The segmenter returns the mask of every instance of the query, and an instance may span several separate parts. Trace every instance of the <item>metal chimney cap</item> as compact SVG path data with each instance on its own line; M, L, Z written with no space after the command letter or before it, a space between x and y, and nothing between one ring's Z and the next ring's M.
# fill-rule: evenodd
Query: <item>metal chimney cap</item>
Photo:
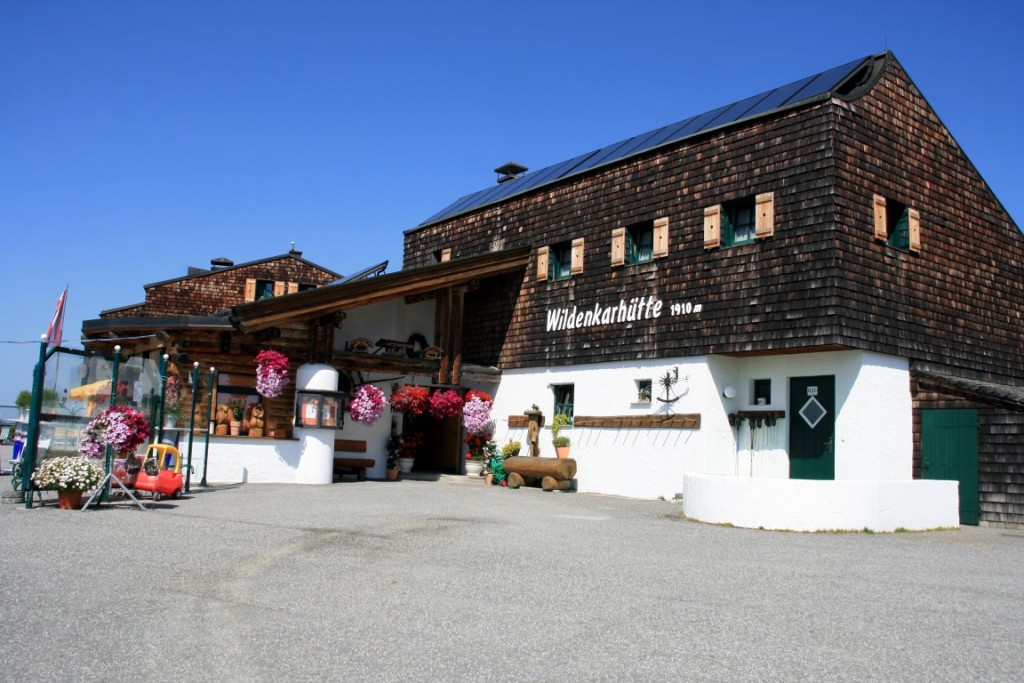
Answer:
M494 172L501 175L498 180L499 184L516 178L527 171L528 171L528 168L520 164L511 161L494 169Z

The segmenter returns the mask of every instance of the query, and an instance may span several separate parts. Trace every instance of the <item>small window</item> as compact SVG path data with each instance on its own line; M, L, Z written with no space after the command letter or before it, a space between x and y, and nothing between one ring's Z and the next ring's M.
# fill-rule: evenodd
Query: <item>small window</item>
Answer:
M570 425L572 424L574 411L574 384L566 384L562 385L553 385L554 399L554 415L563 414L567 417Z
M880 195L873 196L875 238L894 248L904 251L917 252L921 251L921 218L918 210L900 202Z
M908 207L902 203L892 200L887 200L886 205L886 219L888 231L887 245L903 250L909 250L909 224Z
M753 383L753 393L754 403L757 405L769 405L771 402L771 379L756 379Z
M298 284L298 290L299 292L312 290L317 289L317 285L313 284L303 283Z
M562 280L569 279L572 274L572 242L563 242L549 247L548 266L548 279L553 280Z
M634 225L626 228L626 247L625 260L626 264L635 264L653 261L654 249L654 230L652 221Z
M267 280L257 280L256 285L255 300L259 301L265 299L274 298L275 282Z
M754 241L756 236L756 221L755 200L753 196L743 199L725 203L722 207L721 244L725 247L750 243Z
M451 259L452 251L450 247L445 249L437 250L433 253L435 263L441 263L450 261Z
M650 403L652 399L652 379L643 379L641 380L636 380L637 388L637 392L636 403Z

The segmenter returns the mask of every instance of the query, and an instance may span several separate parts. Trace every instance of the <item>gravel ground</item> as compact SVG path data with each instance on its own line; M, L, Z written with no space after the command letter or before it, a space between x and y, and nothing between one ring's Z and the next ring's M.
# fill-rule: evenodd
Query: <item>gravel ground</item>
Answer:
M434 481L346 482L329 486L245 485L196 489L181 501L162 501L150 512L119 503L83 512L59 511L52 500L30 511L17 504L1 505L0 680L161 681L176 678L199 681L489 681L756 680L1017 681L1024 666L1024 531L965 527L957 531L892 534L796 534L724 528L681 520L677 503L491 487L459 476Z

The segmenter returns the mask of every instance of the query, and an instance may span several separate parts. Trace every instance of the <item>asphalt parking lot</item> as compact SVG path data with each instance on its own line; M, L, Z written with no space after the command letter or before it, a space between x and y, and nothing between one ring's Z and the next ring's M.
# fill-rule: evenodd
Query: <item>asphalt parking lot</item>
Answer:
M12 681L70 680L323 681L802 680L1019 681L1024 659L1024 531L965 527L957 531L891 534L804 534L755 531L707 525L680 519L678 504L492 487L459 476L432 481L346 482L329 486L247 485L198 489L181 501L164 501L145 513L122 503L79 512L60 511L51 503L29 510L15 504L0 505L2 613L0 680Z

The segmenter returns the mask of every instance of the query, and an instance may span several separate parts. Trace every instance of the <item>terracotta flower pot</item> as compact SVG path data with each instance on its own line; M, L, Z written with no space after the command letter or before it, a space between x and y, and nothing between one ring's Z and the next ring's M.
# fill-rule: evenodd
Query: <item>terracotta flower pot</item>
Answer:
M388 481L397 481L399 477L399 472L400 472L398 468L386 469L387 477Z
M83 491L58 491L58 505L59 509L68 510L73 510L81 507L83 495Z
M556 447L555 449L557 458L562 459L567 459L569 456L570 449L569 445L564 447Z

